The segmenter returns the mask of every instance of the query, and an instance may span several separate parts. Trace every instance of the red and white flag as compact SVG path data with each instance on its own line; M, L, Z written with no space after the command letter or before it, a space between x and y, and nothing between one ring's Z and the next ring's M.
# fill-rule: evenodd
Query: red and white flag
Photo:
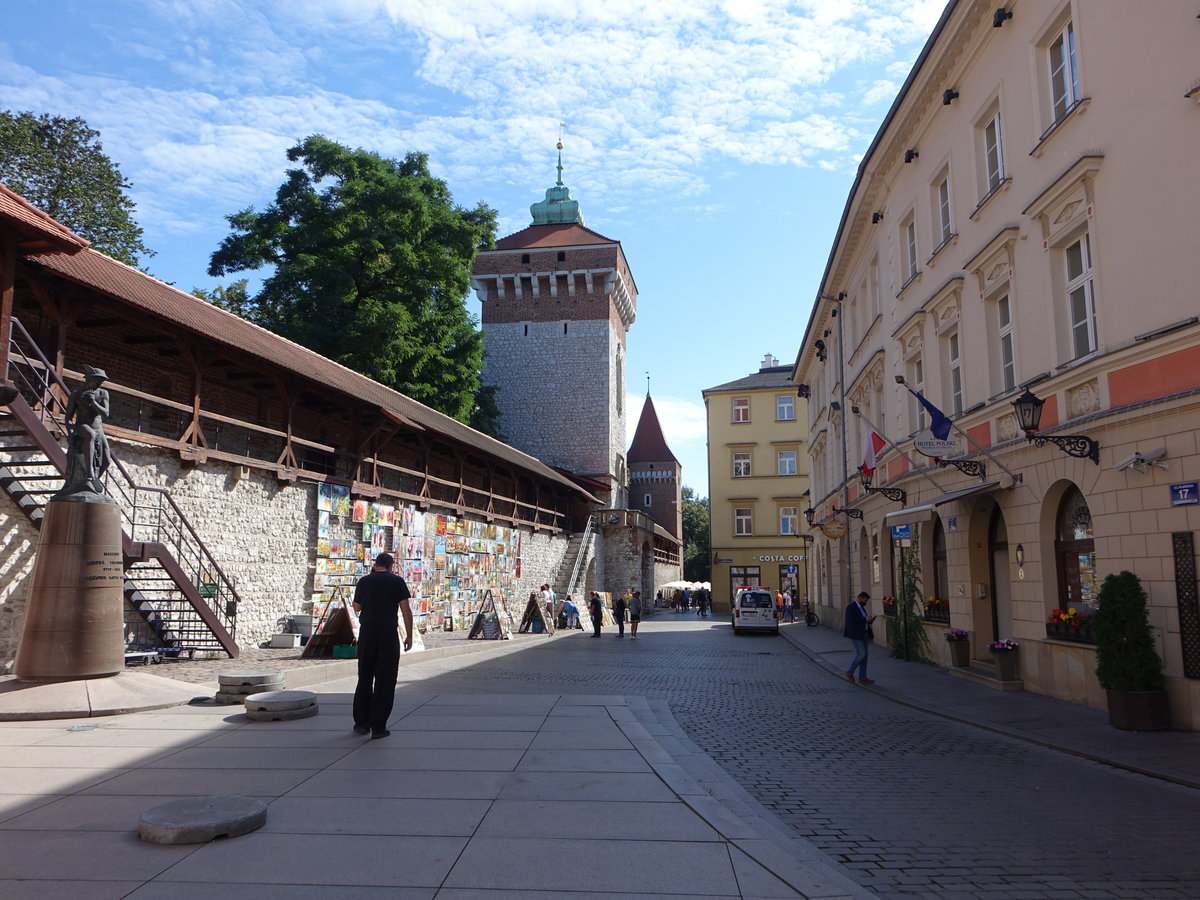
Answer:
M873 476L876 466L877 455L886 447L886 441L873 429L868 429L864 435L864 453L862 469L869 477Z

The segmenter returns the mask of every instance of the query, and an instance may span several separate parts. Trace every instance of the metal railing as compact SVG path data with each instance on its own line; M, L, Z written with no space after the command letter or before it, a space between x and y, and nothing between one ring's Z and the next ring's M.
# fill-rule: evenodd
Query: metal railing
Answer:
M151 605L168 604L177 607L191 605L208 626L217 622L231 640L235 632L239 598L233 585L166 488L139 485L118 458L113 458L103 478L104 488L120 508L125 538L126 580ZM10 345L9 376L36 418L55 442L67 438L66 403L70 390L17 318L13 318ZM222 645L219 634L212 632Z

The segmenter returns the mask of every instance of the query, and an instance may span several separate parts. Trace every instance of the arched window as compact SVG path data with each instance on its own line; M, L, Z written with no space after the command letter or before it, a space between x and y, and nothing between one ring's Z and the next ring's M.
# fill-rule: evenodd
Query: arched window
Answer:
M1092 519L1086 500L1077 488L1072 487L1063 497L1059 510L1056 531L1055 551L1057 568L1059 605L1064 611L1073 608L1083 615L1093 612L1098 586L1096 571Z

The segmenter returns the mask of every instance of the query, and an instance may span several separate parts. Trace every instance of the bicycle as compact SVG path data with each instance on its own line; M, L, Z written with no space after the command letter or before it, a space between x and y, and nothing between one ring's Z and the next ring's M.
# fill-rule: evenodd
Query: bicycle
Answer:
M818 615L813 609L811 602L807 599L802 602L803 618L807 627L814 627L820 624L820 620Z

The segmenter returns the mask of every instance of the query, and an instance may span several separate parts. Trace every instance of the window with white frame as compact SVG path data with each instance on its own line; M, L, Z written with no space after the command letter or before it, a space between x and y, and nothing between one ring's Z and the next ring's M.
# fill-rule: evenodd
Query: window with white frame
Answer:
M733 477L738 478L751 476L751 453L747 451L738 451L733 453Z
M935 182L933 192L933 199L936 212L936 228L935 237L937 246L943 246L953 235L953 226L949 174L948 170L944 170L940 178Z
M924 392L924 370L921 355L916 355L907 360L907 370L906 381L913 391ZM913 434L919 432L927 428L925 408L915 396L910 395L910 419Z
M903 283L911 281L918 273L917 241L915 217L911 213L901 225L901 237L903 252Z
M735 527L734 532L736 536L751 536L753 533L753 517L751 508L734 508L734 523Z
M779 476L789 476L797 474L797 451L793 450L779 450L777 453L777 471Z
M945 340L947 359L947 367L950 404L955 415L960 414L964 408L963 398L962 375L959 341L959 335L957 331L949 334Z
M1066 273L1067 310L1074 357L1078 358L1093 352L1097 345L1094 301L1093 270L1089 234L1085 233L1068 245L1063 252Z
M750 422L750 403L749 398L743 397L741 398L733 398L732 403L732 421L735 423L746 423Z
M1010 299L1006 292L995 301L996 313L999 372L999 381L1003 392L1013 391L1016 385L1015 362L1015 341Z
M1049 43L1048 48L1049 81L1051 105L1054 123L1060 121L1073 109L1080 99L1076 41L1072 23L1068 21Z
M779 508L780 535L794 535L798 533L798 528L797 507L793 506L784 506Z
M777 421L794 421L795 417L795 398L790 394L778 395L776 399L776 417Z
M1003 141L1000 112L997 105L985 118L981 123L978 130L981 143L983 182L983 188L985 196L996 190L1005 178L1004 170Z
M871 557L872 577L873 583L879 584L881 581L880 543L879 532L873 532L871 536Z

